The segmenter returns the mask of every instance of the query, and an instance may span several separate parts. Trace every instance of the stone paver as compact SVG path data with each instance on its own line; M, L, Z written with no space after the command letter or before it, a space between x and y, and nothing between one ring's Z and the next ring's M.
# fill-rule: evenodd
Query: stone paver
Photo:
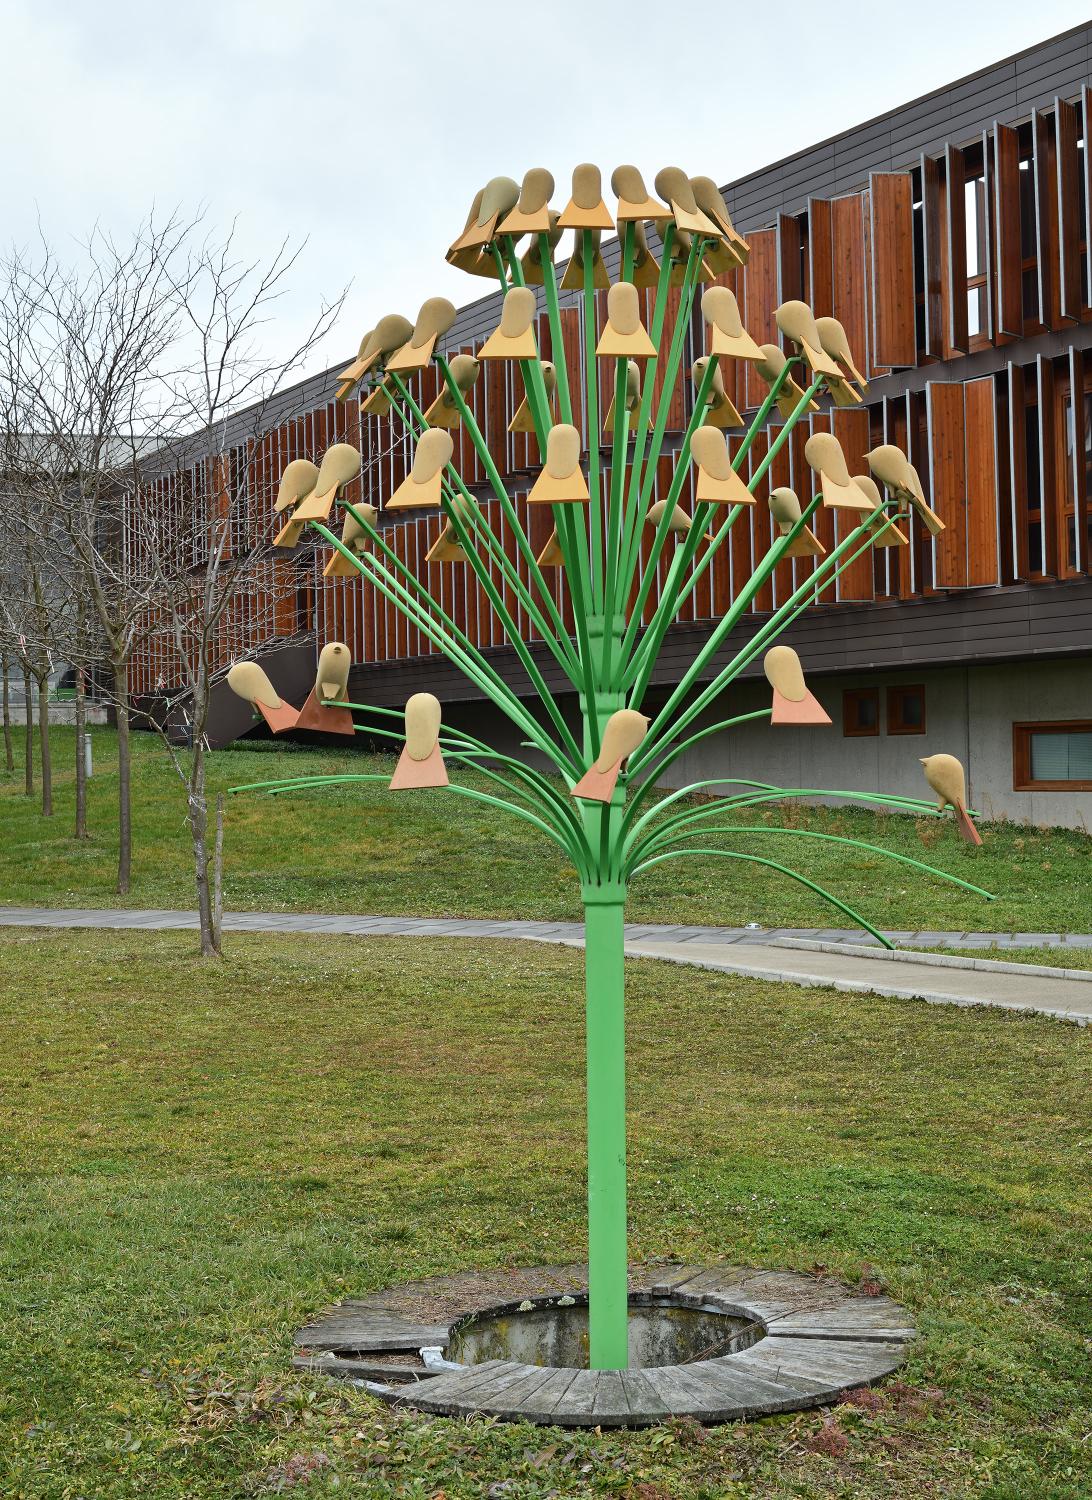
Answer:
M981 1005L1036 1012L1084 1024L1092 1021L1092 971L1009 964L971 958L885 950L857 930L769 929L633 924L626 927L626 953L779 981L960 1005ZM579 923L283 913L235 912L224 914L224 930L362 935L398 935L512 938L581 946L584 933ZM198 927L196 913L186 911L0 908L0 925L91 929L186 930ZM909 947L1053 947L1063 961L1067 948L1092 945L1092 934L901 932L887 933L891 940Z

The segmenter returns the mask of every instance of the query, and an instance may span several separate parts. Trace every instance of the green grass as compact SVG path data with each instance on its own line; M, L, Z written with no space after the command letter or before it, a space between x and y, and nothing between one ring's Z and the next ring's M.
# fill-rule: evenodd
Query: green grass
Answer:
M0 1090L3 1210L0 1220L0 1493L25 1500L221 1500L280 1492L310 1469L307 1496L509 1497L606 1495L635 1500L987 1497L991 1500L1075 1500L1088 1492L1085 1398L1092 1373L1080 1306L1089 1286L1089 1204L1079 1156L1088 1143L1088 1043L1083 1032L1046 1019L776 986L643 960L629 964L632 1255L754 1263L876 1279L915 1313L922 1335L898 1377L833 1410L702 1432L689 1425L601 1436L394 1414L363 1394L290 1371L292 1330L330 1302L420 1274L577 1259L583 1254L581 961L577 952L513 944L232 936L225 964L197 960L190 934L0 933L5 1035Z
M561 854L535 830L511 817L437 791L392 797L379 785L268 797L229 798L225 850L225 901L228 908L550 919L577 918L580 913L577 885ZM881 927L1008 931L1087 931L1092 924L1092 839L1082 833L999 823L984 828L984 846L975 852L959 840L951 822L849 810L808 809L790 803L786 809L737 815L756 824L792 821L795 826L868 840L936 865L998 894L992 903L877 855L815 840L748 834L735 847L794 864ZM113 906L116 742L109 730L94 731L96 773L89 788L92 840L78 845L72 838L72 730L55 730L56 817L45 821L21 791L21 772L0 776L0 904ZM627 913L633 921L848 927L848 919L792 881L757 866L698 857L668 862L634 881ZM193 906L191 861L181 786L155 737L134 736L134 882L128 905L173 908ZM331 749L293 750L283 745L215 753L210 760L211 789L292 774L390 769L391 761Z

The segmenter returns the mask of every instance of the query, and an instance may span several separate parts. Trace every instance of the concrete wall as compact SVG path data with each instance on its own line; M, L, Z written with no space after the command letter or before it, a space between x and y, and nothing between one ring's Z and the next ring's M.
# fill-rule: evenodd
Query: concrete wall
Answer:
M1092 831L1092 792L1014 792L1011 724L1022 721L1092 719L1092 657L1080 660L913 670L901 672L808 677L811 687L834 721L830 728L774 728L762 721L710 737L678 761L666 778L673 786L718 777L756 778L785 786L821 786L857 791L879 790L914 796L928 796L918 758L943 751L957 756L968 769L970 801L985 815L1046 826L1064 826ZM883 687L923 682L926 694L926 734L887 735ZM842 731L842 690L872 686L881 688L879 735L845 737ZM707 723L769 704L765 684L745 682L734 688Z

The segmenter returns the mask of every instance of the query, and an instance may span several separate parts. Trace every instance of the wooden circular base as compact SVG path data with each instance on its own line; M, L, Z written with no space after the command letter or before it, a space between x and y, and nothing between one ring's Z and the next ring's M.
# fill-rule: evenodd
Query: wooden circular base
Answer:
M430 1413L463 1416L478 1412L505 1419L563 1426L643 1426L686 1415L707 1424L827 1404L849 1389L871 1383L898 1367L915 1332L910 1316L887 1297L862 1296L833 1280L749 1268L685 1266L671 1263L631 1267L631 1292L753 1320L760 1330L755 1342L726 1356L646 1369L595 1371L496 1360L431 1372L418 1352L429 1345L446 1349L453 1326L493 1307L579 1296L586 1291L586 1266L540 1267L517 1271L473 1272L406 1283L339 1305L296 1334L296 1368L366 1381L383 1399Z

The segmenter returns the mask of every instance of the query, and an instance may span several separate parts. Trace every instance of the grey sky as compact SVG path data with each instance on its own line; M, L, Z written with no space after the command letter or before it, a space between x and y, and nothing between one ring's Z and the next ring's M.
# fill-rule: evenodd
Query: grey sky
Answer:
M430 0L305 4L289 0L194 0L170 6L119 0L0 0L5 70L0 127L8 144L0 171L4 240L30 241L39 218L54 242L83 234L95 219L122 232L151 207L206 204L213 226L239 216L241 241L252 255L272 246L286 231L311 237L269 340L285 348L321 299L353 280L347 310L319 362L338 360L386 310L414 314L424 296L443 293L459 304L482 294L486 284L446 268L442 252L462 226L474 189L497 172L519 178L529 165L549 166L563 203L574 162L594 159L608 175L618 161L634 161L650 178L665 163L727 181L1085 20L1082 5L1041 0L1036 5L921 3L885 9L873 3L686 6L635 0L605 7L581 0L532 5Z

